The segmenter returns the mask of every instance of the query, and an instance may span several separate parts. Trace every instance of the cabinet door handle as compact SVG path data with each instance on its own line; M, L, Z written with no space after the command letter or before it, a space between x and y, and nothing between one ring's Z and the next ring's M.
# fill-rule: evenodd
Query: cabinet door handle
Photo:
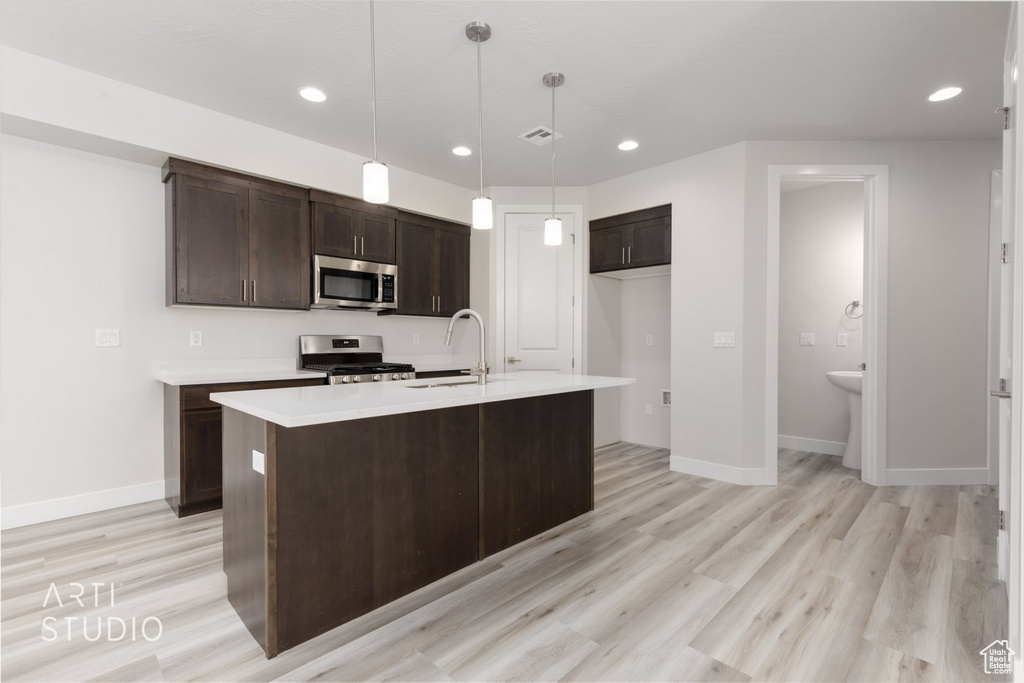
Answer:
M437 297L437 312L439 312L440 314L441 308L441 298L439 294Z
M627 263L631 264L632 248L633 247L629 245L627 255L628 253Z
M361 255L365 255L365 237L361 237L360 240L360 244L361 248L360 251Z
M624 246L622 249L622 257L621 262L624 266L626 262L626 256L625 254L626 250Z
M353 235L353 254L358 255L358 239L356 235Z
M241 291L243 303L247 302L247 282L245 279L241 279Z
M436 307L435 300L435 296L431 294L431 311L435 313Z
M255 281L255 278L252 282L252 303L256 303L257 301L256 279Z

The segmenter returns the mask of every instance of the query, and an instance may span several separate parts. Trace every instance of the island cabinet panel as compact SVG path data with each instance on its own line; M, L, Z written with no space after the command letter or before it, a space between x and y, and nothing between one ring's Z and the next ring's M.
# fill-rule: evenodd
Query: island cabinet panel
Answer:
M593 391L578 392L480 404L480 559L487 557L593 509Z
M227 504L223 514L223 560L227 583L228 599L254 638L269 653L268 644L276 640L276 636L268 630L269 623L266 617L269 607L267 546L274 530L268 526L269 517L267 490L268 478L253 469L251 454L254 450L269 455L266 424L263 420L234 410L228 410L223 418L225 442L236 444L236 454L244 454L248 457L225 457L223 465L223 490Z
M268 479L275 482L268 496L270 509L269 555L273 580L270 617L276 637L275 651L287 649L477 561L478 537L478 479L477 406L469 406L288 429L268 424L272 456L268 455Z

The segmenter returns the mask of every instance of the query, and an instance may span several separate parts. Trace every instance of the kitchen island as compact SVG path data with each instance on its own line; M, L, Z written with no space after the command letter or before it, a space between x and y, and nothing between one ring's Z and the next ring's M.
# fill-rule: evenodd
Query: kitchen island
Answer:
M525 372L491 376L485 386L467 378L326 386L215 394L210 398L224 407L224 564L230 601L268 658L495 553L593 509L593 390L634 383L633 379Z

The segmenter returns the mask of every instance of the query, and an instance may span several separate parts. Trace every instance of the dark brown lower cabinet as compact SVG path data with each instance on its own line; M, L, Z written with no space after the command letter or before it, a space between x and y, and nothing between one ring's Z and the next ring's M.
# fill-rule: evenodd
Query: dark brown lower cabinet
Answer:
M286 429L232 409L224 410L224 563L230 601L268 658L467 566L484 557L593 509L592 390L558 395ZM265 475L252 470L252 449L265 453Z
M164 444L165 498L178 518L220 508L222 504L222 411L220 405L210 400L210 393L318 385L325 382L321 379L312 379L178 386L164 385Z
M480 560L593 509L593 458L592 391L480 404L480 440L482 449L480 463L481 501Z

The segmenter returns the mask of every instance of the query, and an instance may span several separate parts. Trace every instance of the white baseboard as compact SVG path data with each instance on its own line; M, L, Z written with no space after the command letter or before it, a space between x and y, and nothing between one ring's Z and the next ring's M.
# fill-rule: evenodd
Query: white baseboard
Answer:
M0 529L9 529L106 510L139 503L162 499L165 497L165 482L162 480L148 483L20 505L0 508Z
M846 447L846 443L778 434L778 447L802 451L832 455L843 455Z
M687 458L673 455L670 459L670 470L741 485L766 485L775 483L766 476L766 471L762 468L741 468Z
M920 485L980 485L989 483L989 470L986 466L979 468L947 468L925 469L890 469L886 470L885 484L892 486Z

